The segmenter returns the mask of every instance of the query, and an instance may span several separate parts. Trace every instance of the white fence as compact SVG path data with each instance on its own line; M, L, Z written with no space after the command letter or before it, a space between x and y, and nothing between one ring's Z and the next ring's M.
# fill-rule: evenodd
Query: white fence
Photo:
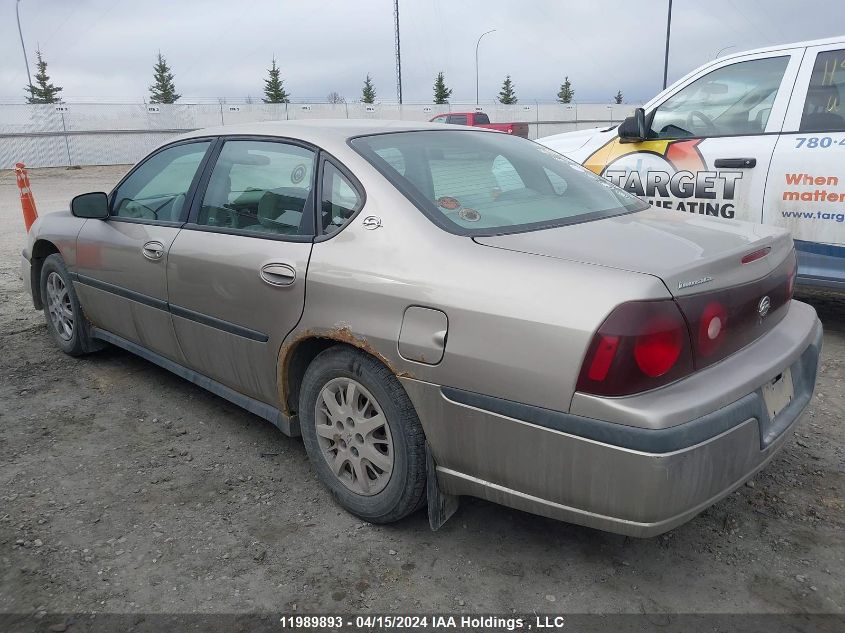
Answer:
M631 112L632 106L611 104L546 104L530 102L511 105L452 105L334 104L175 104L171 105L113 104L0 105L0 169L11 169L17 161L32 167L134 163L158 145L177 135L194 129L259 121L331 118L395 119L413 121L426 121L441 112L482 109L493 122L525 122L529 124L529 138L536 138L567 131L618 123Z

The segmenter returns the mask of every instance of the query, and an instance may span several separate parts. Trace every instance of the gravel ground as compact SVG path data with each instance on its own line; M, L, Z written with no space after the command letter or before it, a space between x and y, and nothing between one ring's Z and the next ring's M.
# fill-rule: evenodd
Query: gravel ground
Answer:
M40 312L33 311L16 270L24 236L13 173L0 171L0 415L0 612L40 616L60 612L176 613L319 612L420 612L809 613L845 612L845 480L843 359L845 355L845 299L823 294L802 296L817 308L826 329L818 387L800 428L784 449L756 479L687 524L655 539L636 540L557 522L469 498L442 531L432 533L422 512L392 526L370 526L339 509L315 480L300 441L286 437L269 424L131 354L112 348L79 360L62 355L50 341ZM31 180L39 210L62 208L76 192L111 188L126 168L101 167L70 171L55 169L32 170Z

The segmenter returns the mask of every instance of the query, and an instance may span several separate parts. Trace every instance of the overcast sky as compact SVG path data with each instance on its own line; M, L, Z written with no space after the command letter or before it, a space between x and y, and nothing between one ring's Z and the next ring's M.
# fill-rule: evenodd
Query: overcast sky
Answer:
M156 53L159 48L171 65L182 101L259 98L271 57L275 54L288 90L295 101L323 100L330 91L358 100L366 72L373 76L379 101L395 101L393 0L20 0L21 21L33 75L36 44L40 45L52 80L62 87L65 101L139 101L147 97ZM403 88L405 102L431 102L435 73L444 71L455 101L474 101L476 37L488 29L498 29L483 39L480 49L480 100L493 100L506 74L511 74L520 101L553 100L565 75L570 77L579 102L607 102L621 88L627 102L646 101L661 89L667 0L400 0ZM669 82L708 60L724 47L731 51L845 34L845 2L840 0L674 0ZM27 80L15 19L15 0L0 0L0 101L21 101Z

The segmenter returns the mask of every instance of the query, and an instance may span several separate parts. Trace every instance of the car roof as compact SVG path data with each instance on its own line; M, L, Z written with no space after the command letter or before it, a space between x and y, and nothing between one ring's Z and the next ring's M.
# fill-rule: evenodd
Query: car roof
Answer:
M273 136L289 138L306 141L319 145L324 144L345 143L348 139L358 136L394 132L434 130L456 130L455 126L441 123L418 122L391 120L346 119L308 119L289 121L270 121L229 125L195 130L181 136L180 139L210 136L242 135ZM488 133L488 130L478 129L482 133Z
M796 42L782 44L754 49L738 51L718 58L719 61L736 57L743 57L752 54L758 54L771 52L775 52L786 49L806 47L820 46L832 44L845 44L845 35L834 37L821 39Z

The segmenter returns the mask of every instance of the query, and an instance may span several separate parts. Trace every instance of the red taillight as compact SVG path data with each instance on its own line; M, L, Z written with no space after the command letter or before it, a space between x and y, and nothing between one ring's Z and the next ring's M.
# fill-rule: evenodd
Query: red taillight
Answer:
M618 346L619 337L615 336L602 336L599 342L592 360L588 373L588 379L596 381L602 381L606 378Z
M794 255L789 255L778 267L763 278L745 284L707 292L678 297L676 301L694 333L693 348L696 370L712 364L739 350L764 334L780 321L786 313L790 297L791 275L795 262ZM768 299L769 309L761 313L760 306L764 298Z
M639 368L648 376L656 378L665 374L673 367L681 353L686 333L678 324L668 323L658 323L653 326L654 331L637 337L634 347L634 357Z
M614 396L631 394L664 385L690 373L693 367L688 328L676 304L671 300L657 301L629 302L618 306L605 321L593 338L579 377L577 390L598 395Z
M772 329L787 314L797 272L796 258L793 252L768 275L746 284L678 297L672 300L630 302L619 305L605 320L593 337L584 360L576 387L578 391L603 396L624 396L659 387L684 377L696 370L712 365L754 341ZM767 303L768 310L760 309Z

